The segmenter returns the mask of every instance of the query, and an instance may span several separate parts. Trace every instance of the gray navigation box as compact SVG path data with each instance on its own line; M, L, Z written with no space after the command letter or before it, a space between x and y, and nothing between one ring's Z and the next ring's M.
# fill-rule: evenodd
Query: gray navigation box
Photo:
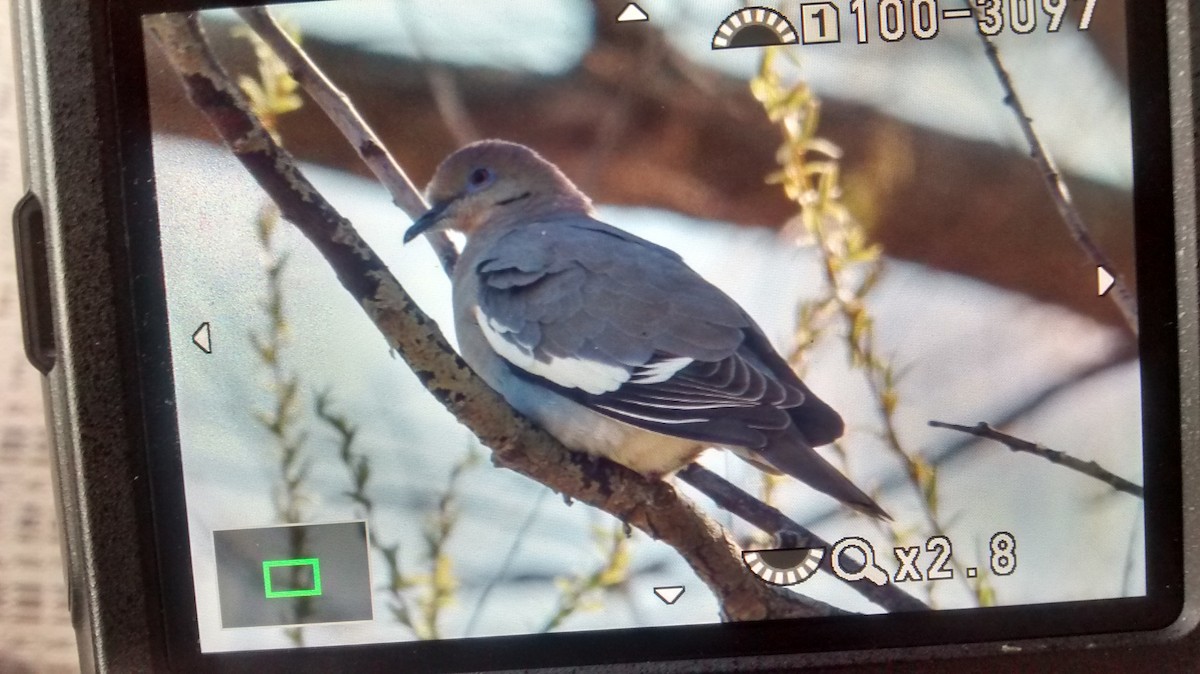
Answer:
M296 625L371 620L373 616L366 521L221 530L213 531L222 622L224 628Z

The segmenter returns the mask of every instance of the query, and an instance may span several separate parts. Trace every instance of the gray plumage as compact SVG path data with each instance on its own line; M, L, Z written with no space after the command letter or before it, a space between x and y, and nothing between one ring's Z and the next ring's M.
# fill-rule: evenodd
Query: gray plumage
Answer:
M573 449L608 457L644 474L661 477L683 467L707 447L726 447L762 469L789 474L855 508L878 517L888 517L880 507L811 448L836 440L844 432L841 417L809 390L773 348L757 324L731 298L690 269L676 253L595 219L589 201L553 166L524 146L487 140L462 149L443 162L427 191L435 206L409 230L406 240L436 227L453 227L469 235L453 277L456 330L464 359L515 407Z

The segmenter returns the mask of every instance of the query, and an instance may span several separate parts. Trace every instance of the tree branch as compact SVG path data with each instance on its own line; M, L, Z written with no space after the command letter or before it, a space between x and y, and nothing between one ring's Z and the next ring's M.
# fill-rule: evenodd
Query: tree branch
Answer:
M293 75L316 100L329 103L320 105L352 144L359 138L377 138L354 110L348 96L339 91L277 23L265 8L236 10L289 67ZM771 528L763 529L769 533L787 530L801 537L825 544L817 537L769 506L758 501L722 478L694 464L692 475L701 478L690 483L720 506L750 523L768 522ZM881 607L891 611L925 609L929 608L901 590L890 586L880 590L873 584L861 581L854 584L857 590ZM442 84L447 89L441 93L447 100L438 102L438 110L450 118L450 125L456 128L456 137L466 134L477 134L464 109L452 79L446 79ZM386 183L386 175L398 174L402 179L399 183L411 192L411 186L400 167L387 155L386 171L375 171L378 178ZM643 45L642 51L647 53L661 51L662 43L657 41ZM778 519L763 518L766 511L774 512ZM449 77L444 68L433 71ZM756 504L766 510L756 510Z
M1105 268L1115 279L1113 289L1108 294L1121 313L1132 334L1136 336L1139 330L1137 300L1107 255L1096 242L1082 216L1078 210L1055 162L1042 143L1005 67L993 39L979 31L986 55L1005 92L1005 103L1013 110L1026 141L1030 148L1030 156L1037 165L1052 201L1071 235L1078 246L1095 266ZM978 19L978 8L971 2L970 7Z
M1094 461L1086 462L1061 451L1053 450L994 429L985 422L980 422L973 427L932 420L927 423L933 427L953 430L983 438L997 441L1016 452L1026 452L1064 466L1105 483L1117 490L1144 499L1143 487L1118 476L1102 467Z
M291 75L306 91L345 137L374 175L389 191L395 204L414 221L428 210L428 206L403 170L356 110L348 97L329 80L274 19L265 7L236 10L239 15L270 47L289 69ZM459 254L448 236L443 232L429 233L429 240L448 275L453 268Z
M424 314L346 218L340 215L301 173L290 154L277 145L250 111L243 95L211 53L195 13L152 16L145 21L183 83L190 100L205 116L251 175L278 206L285 218L298 228L326 259L341 283L430 392L491 450L494 463L529 477L565 495L606 512L673 547L717 597L724 619L739 620L825 616L841 612L830 605L760 582L741 562L736 547L722 529L665 482L647 479L611 461L593 459L572 452L518 414L474 374L445 339L434 321Z
M338 90L295 42L281 28L265 8L236 10L289 67L293 75L315 100L328 102L321 106L353 145L358 138L377 138L354 108L348 96ZM691 475L697 478L692 482L681 476L720 506L750 523L766 522L769 527L763 530L773 534L786 530L796 535L826 545L820 539L770 506L762 503L722 478L693 463ZM880 589L872 583L861 581L853 584L859 592L888 611L923 610L929 608L898 588L890 586ZM389 162L384 171L376 171L377 178L387 183L386 175L399 175L401 179L397 183L415 195L402 169L381 146ZM437 104L440 111L454 118L465 114L451 79L446 82L450 89L443 93L454 99L446 105L458 106L456 112L447 110L442 103ZM451 124L459 126L461 133L476 133L468 118ZM847 557L847 569L856 564ZM646 46L642 51L657 51ZM769 512L774 513L774 518L764 516Z

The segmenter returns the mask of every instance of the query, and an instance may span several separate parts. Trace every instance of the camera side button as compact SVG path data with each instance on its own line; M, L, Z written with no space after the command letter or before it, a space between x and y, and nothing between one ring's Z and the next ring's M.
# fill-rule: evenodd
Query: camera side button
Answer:
M43 211L40 201L33 193L27 193L17 204L13 215L14 245L17 258L18 286L25 349L27 357L31 364L45 375L53 368L56 358L56 349L51 307L49 269Z

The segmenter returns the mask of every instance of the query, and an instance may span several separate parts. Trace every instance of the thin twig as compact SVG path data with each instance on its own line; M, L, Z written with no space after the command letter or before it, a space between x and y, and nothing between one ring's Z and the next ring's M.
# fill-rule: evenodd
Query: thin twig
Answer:
M436 640L442 638L439 624L442 610L453 601L459 584L454 574L451 559L445 549L459 521L457 502L459 487L463 474L476 463L479 457L472 448L466 457L452 468L445 488L438 499L436 507L428 518L425 534L429 567L428 594L418 602L424 624L424 630L429 639Z
M458 145L466 145L482 138L465 104L453 72L441 65L429 65L426 70L426 76L435 105L448 130Z
M271 15L266 8L237 9L238 14L271 48L286 65L291 75L308 93L355 149L363 161L390 193L394 204L415 221L428 210L428 206L403 170L359 114L347 96L328 79ZM449 272L457 260L457 249L443 231L430 234L430 241L444 269Z
M596 532L596 540L604 554L600 565L588 574L568 580L560 581L560 595L556 608L540 629L541 634L551 632L561 627L566 620L587 607L589 595L607 593L626 585L629 578L629 541L628 534L622 530L622 525L617 525L612 532Z
M470 636L474 633L476 625L491 594L498 585L507 575L527 535L536 521L541 508L550 492L546 490L540 490L534 503L523 522L517 530L510 546L494 575L490 578L480 594L476 602L463 633L463 637Z
M997 441L1014 451L1030 453L1066 467L1105 483L1117 490L1144 499L1143 487L1118 476L1102 467L1094 461L1085 462L1064 452L1047 448L1043 446L996 430L983 421L974 426L967 426L931 420L929 426L953 430L983 438Z
M1082 216L1078 210L1055 162L1041 141L1007 70L1003 64L994 41L987 35L979 31L986 55L1005 92L1005 102L1013 111L1030 149L1031 158L1037 165L1050 196L1075 242L1094 266L1105 268L1115 279L1113 288L1107 293L1119 310L1133 335L1138 335L1138 311L1136 298L1106 254L1096 242ZM978 9L974 3L968 3L978 19Z
M280 57L288 64L297 80L306 87L308 82L321 82L331 91L334 99L344 101L350 114L339 113L337 108L321 106L341 128L343 123L364 128L343 130L344 135L353 142L354 138L375 138L362 119L355 113L343 94L337 92L319 70L277 25L264 9L239 10L254 29L262 34L259 23L264 20L270 22L279 38L286 39L292 54L281 53ZM786 529L802 537L807 536L816 542L820 540L770 506L763 504L718 476L710 473L707 479L693 485L732 513L751 523L769 522L765 530L773 534ZM925 610L926 606L902 591L887 585L879 591L872 589L878 587L868 583L870 588L862 587L863 582L853 584L866 595L888 610ZM862 566L847 558L844 565L847 569ZM708 471L694 464L691 468L697 475ZM276 41L265 35L264 40L274 48ZM293 65L293 59L299 59L302 68ZM396 171L403 177L403 171L396 165ZM729 498L736 494L742 498ZM309 89L316 99L321 100ZM389 156L388 162L394 163Z
M800 374L806 353L829 328L831 320L840 319L851 370L860 372L867 385L881 426L880 435L886 447L902 464L931 535L946 536L939 515L938 473L922 455L905 446L896 417L901 400L898 384L899 376L890 358L880 354L875 338L875 319L870 310L869 298L886 270L881 246L873 240L867 227L852 214L842 198L840 148L819 136L821 101L806 83L785 84L774 62L781 52L775 48L764 51L758 75L751 81L751 91L783 134L784 140L777 157L782 169L767 180L778 181L798 209L797 216L785 227L785 231L798 229L815 244L824 278L824 297L802 304L798 313L796 347L788 360ZM897 546L910 532L893 523L876 522ZM950 559L962 584L971 590L961 561ZM834 443L849 476L848 454ZM935 584L926 585L931 605Z
M1144 547L1136 545L1139 534L1143 531L1145 521L1144 502L1136 508L1130 530L1126 551L1121 582L1122 596L1133 596L1134 592L1131 586L1135 575L1137 553L1143 551Z
M992 423L998 427L1008 427L1042 408L1046 404L1077 387L1093 381L1135 361L1137 357L1136 348L1132 345L1126 345L1111 352L1107 358L1086 364L1072 371L1065 376L1046 385L1024 400L1012 407L992 417ZM939 468L963 455L978 440L954 435L955 441L940 448L929 452L932 457L931 462ZM882 486L886 489L892 486L891 481L885 481Z
M456 75L452 70L428 57L423 33L418 26L419 22L412 7L403 3L394 3L403 34L396 36L397 39L407 43L414 53L414 57L428 82L431 95L445 129L459 146L483 139L471 116L456 80Z
M358 428L345 417L334 411L331 391L314 391L314 415L337 436L338 458L346 470L351 486L344 494L360 508L358 516L367 521L369 545L384 557L388 573L387 582L380 585L387 595L393 615L419 638L425 636L413 619L414 614L403 591L411 582L401 571L399 559L399 544L385 544L383 535L370 523L375 522L375 504L367 489L371 474L369 454L357 451Z
M646 40L639 49L638 60L645 66L621 81L616 92L613 93L613 103L600 117L581 183L585 192L591 192L593 188L598 186L604 168L613 157L619 139L629 128L633 99L637 89L637 79L647 73L656 71L666 51L665 37L657 36Z
M1005 427L1022 419L1041 408L1044 404L1074 387L1107 373L1136 357L1136 352L1125 348L1113 353L1110 359L1095 362L1070 373L1065 377L1047 385L1025 400L994 418L994 423L998 426ZM980 439L973 437L953 436L955 441L935 450L928 451L931 464L941 469L947 464L963 456ZM839 507L828 509L808 520L811 525L818 525L844 513L844 509ZM878 489L885 493L907 481L907 475L894 475L881 482Z
M671 546L714 594L724 619L738 621L835 615L843 612L823 602L761 582L745 567L728 535L700 509L664 481L648 479L612 461L591 459L565 449L557 440L516 413L501 396L487 386L456 353L434 322L420 309L365 240L304 176L293 157L276 143L249 109L246 99L213 55L195 13L155 15L145 21L181 81L191 102L202 112L242 165L328 263L344 288L432 395L492 450L492 462L528 477L575 500L589 504Z
M706 495L718 505L759 529L777 536L781 532L790 534L796 542L797 547L821 547L829 549L829 544L812 532L785 516L777 509L761 501L703 466L693 463L678 473L677 477ZM879 587L867 579L846 583L852 588L873 603L891 612L928 610L928 606L891 583ZM853 573L862 569L864 564L843 553L839 560L842 568ZM827 573L833 574L831 555L825 555L820 568Z

